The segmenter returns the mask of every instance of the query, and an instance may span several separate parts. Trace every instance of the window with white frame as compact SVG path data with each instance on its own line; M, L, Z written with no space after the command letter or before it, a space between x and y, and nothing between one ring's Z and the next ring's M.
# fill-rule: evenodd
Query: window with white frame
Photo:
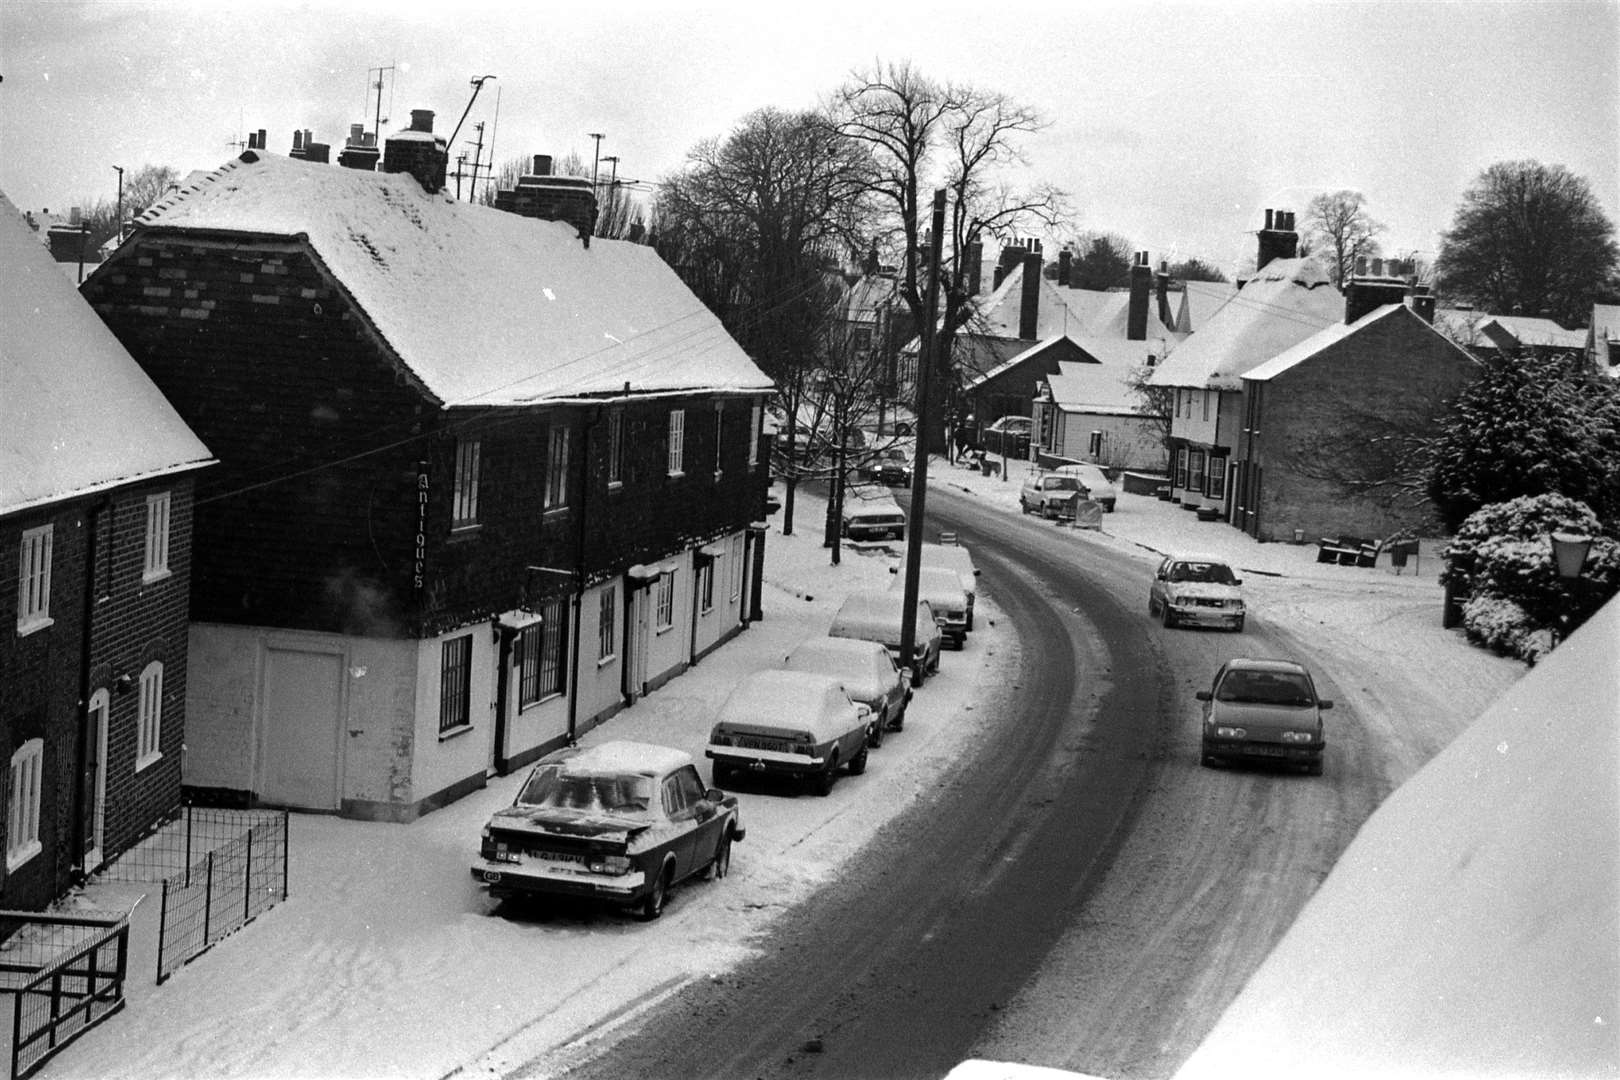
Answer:
M1205 469L1206 453L1202 450L1194 450L1189 453L1188 462L1188 473L1186 487L1192 491L1202 493L1205 485Z
M655 629L660 632L672 628L674 612L674 573L667 573L660 576L656 587L655 606Z
M170 575L169 556L171 499L169 491L148 496L146 502L146 521L143 582L151 582Z
M613 659L617 654L617 627L618 593L616 585L610 585L601 590L599 602L598 637L598 663L604 663Z
M466 528L477 524L478 519L481 454L481 441L476 439L463 439L458 441L454 485L452 529Z
M758 451L761 434L762 416L762 405L757 399L752 405L750 421L749 436L748 464L750 468L758 467Z
M443 641L441 649L440 712L438 729L441 734L470 725L470 686L472 666L473 639L471 633Z
M140 770L161 758L161 744L163 701L164 667L161 661L152 661L143 668L139 680L136 770Z
M555 425L550 429L544 499L544 509L549 510L566 506L568 497L567 488L569 443L569 427L562 425Z
M40 852L40 810L42 786L43 740L36 737L24 742L11 756L9 777L6 862L8 871L16 868Z
M1223 499L1225 495L1225 480L1227 468L1227 457L1211 455L1208 460L1206 488L1205 492L1211 499Z
M22 532L19 557L17 629L19 633L26 633L50 624L50 598L53 525L45 525Z
M565 598L558 597L544 602L541 607L541 621L524 628L520 633L516 644L519 669L519 708L525 708L564 691L564 652L566 644L568 607Z
M615 409L608 414L608 430L607 434L608 452L608 465L607 478L610 485L621 484L623 480L622 473L623 466L624 418L622 410Z
M684 429L685 409L674 409L669 412L668 439L668 473L672 476L683 475L684 449Z
M1182 447L1178 449L1176 461L1176 470L1174 484L1176 488L1185 489L1187 485L1188 469L1188 448Z
M714 608L714 558L702 558L697 566L698 580L698 589L700 601L700 613L707 614Z
M727 559L727 563L730 586L729 594L733 602L740 597L742 587L743 561L743 540L741 536L731 538L731 551Z

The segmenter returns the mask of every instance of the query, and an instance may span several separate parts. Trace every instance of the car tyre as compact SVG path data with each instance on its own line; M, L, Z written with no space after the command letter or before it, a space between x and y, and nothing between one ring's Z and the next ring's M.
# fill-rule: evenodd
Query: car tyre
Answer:
M886 731L890 722L886 708L884 712L880 717L869 729L868 745L874 748L880 748L883 743Z
M867 766L870 746L864 743L859 752L850 760L848 768L850 775L855 776L863 774Z
M1164 604L1162 610L1162 625L1166 628L1174 628L1176 624L1174 613L1168 604Z
M732 852L733 830L728 823L717 847L714 857L705 871L705 879L710 880L718 880L728 875Z
M813 777L813 787L816 795L824 797L830 794L837 780L837 774L840 763L836 748L830 755L828 767Z
M1319 776L1323 775L1323 762L1318 760L1309 763L1306 768L1308 775L1315 776Z
M1233 626L1234 632L1241 633L1244 631L1245 621L1245 616L1240 616L1235 622Z
M660 869L649 891L641 902L639 914L643 921L652 921L658 919L663 913L666 903L672 875L672 867L667 861Z

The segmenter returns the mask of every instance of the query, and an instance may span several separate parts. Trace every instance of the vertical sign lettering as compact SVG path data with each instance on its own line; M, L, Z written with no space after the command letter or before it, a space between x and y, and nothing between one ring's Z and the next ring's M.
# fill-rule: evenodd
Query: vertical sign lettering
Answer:
M426 543L426 528L428 511L429 489L428 462L419 460L416 479L417 517L414 541L414 555L413 588L419 592L424 586Z

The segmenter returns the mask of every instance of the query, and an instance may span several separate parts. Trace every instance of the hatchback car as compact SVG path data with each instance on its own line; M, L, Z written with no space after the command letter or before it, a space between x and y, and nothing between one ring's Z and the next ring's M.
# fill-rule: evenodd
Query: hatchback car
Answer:
M849 698L871 710L868 741L873 748L881 746L886 729L900 730L903 726L904 714L912 693L909 676L896 664L886 648L877 642L828 636L807 639L786 656L782 666L786 670L823 674L838 679Z
M729 872L732 843L744 838L737 798L704 786L689 754L668 747L618 740L586 749L568 748L545 756L530 772L511 807L496 812L483 829L478 860L470 870L494 898L559 896L592 897L637 907L642 917L653 920L662 913L670 887L701 870L718 879Z
M750 673L736 686L719 711L705 753L712 760L715 784L727 784L738 771L812 781L819 795L832 791L840 769L846 767L852 776L865 772L868 755L869 708L851 700L837 677L799 671L771 670Z
M1019 495L1020 508L1025 513L1037 513L1046 518L1064 517L1076 496L1085 497L1085 489L1078 478L1053 472L1043 472L1031 470L1024 478Z
M944 568L919 565L917 572L918 597L927 603L943 637L957 649L963 649L969 630L967 593L962 589L960 579L956 571ZM890 585L890 593L903 594L906 584L906 574L898 574Z
M920 544L920 564L923 568L940 567L951 570L956 573L967 599L967 630L973 630L976 602L978 569L973 560L969 548L957 542L925 543ZM903 557L899 564L891 569L892 573L903 574L907 562Z
M1318 698L1312 678L1304 667L1291 661L1241 658L1229 661L1217 671L1210 690L1197 692L1197 699L1203 702L1202 760L1205 765L1242 760L1261 761L1301 766L1314 776L1322 773L1325 738L1321 712L1332 708L1332 700Z
M841 516L841 536L852 541L867 541L905 538L906 515L888 492L880 489L865 490L852 489L846 493Z
M1192 554L1172 554L1161 561L1150 585L1148 608L1150 616L1160 617L1166 628L1187 624L1225 627L1241 632L1245 623L1245 606L1240 589L1241 583L1226 562L1216 557Z
M1054 470L1057 474L1073 476L1079 480L1086 498L1101 505L1106 512L1113 512L1116 508L1118 490L1100 467L1090 463L1074 463L1060 466Z
M927 601L919 598L915 614L913 654L908 660L901 652L904 610L903 596L887 590L860 590L847 595L829 628L829 636L851 638L878 642L884 646L898 665L908 669L913 687L922 688L928 676L938 672L943 636Z
M1034 421L1029 417L1012 415L1002 417L991 423L984 431L981 442L984 452L1022 460L1028 457Z

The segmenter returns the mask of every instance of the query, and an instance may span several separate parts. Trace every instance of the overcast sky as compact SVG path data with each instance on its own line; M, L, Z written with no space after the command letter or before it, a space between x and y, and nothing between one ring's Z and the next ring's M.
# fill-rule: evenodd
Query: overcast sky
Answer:
M1431 258L1465 188L1491 162L1528 158L1564 165L1590 182L1612 221L1620 215L1620 0L1367 3L939 3L694 4L679 3L336 2L272 3L261 0L4 0L0 10L0 187L23 209L58 208L117 195L116 166L170 165L184 172L221 165L247 130L267 129L270 151L285 154L298 127L339 149L351 123L374 121L368 69L393 66L382 101L385 134L408 123L411 108L434 109L437 131L448 135L470 100L472 76L492 74L456 141L470 155L474 122L483 120L497 160L536 153L593 155L595 131L621 178L652 182L680 167L693 143L725 134L756 107L809 108L861 66L907 60L925 74L1004 92L1042 112L1051 126L1027 140L1028 177L1056 183L1072 196L1076 229L1116 232L1159 259L1199 255L1228 270L1253 251L1252 235L1268 206L1299 211L1320 190L1357 188L1387 229L1385 251Z

